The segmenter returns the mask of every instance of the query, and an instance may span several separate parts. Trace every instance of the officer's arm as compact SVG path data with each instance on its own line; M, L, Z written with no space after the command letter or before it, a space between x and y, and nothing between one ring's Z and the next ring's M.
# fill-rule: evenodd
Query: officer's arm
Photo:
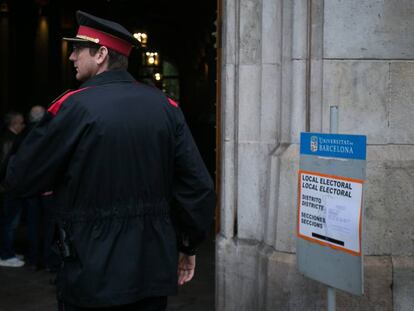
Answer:
M5 189L12 194L20 196L26 196L35 195L52 188L59 179L61 178L75 145L83 130L85 125L85 114L73 100L67 99L61 106L59 112L55 115L48 113L30 132L25 138L19 147L16 153L11 157L7 168L6 177L3 183Z
M198 244L203 240L210 229L213 220L215 203L214 185L201 157L187 125L182 114L181 110L177 109L179 118L177 129L176 138L175 175L174 177L173 194L174 203L173 208L173 219L175 219L178 235L179 250L188 255L194 255Z

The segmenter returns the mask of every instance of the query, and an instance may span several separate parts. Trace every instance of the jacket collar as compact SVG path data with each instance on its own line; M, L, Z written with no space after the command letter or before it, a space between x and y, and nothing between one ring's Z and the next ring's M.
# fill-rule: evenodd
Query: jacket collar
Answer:
M94 86L105 85L103 84L122 82L135 82L135 79L125 70L108 70L93 77L83 83L80 87L81 88L89 87Z

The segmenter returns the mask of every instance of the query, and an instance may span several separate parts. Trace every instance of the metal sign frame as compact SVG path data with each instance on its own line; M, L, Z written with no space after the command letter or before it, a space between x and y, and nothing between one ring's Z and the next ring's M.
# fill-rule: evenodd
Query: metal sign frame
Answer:
M312 172L319 174L338 177L350 180L364 181L366 173L366 137L361 135L348 135L313 133L301 133L300 171ZM297 262L299 271L308 277L323 283L331 287L339 289L357 295L362 295L364 291L363 280L363 239L360 239L360 252L347 252L322 243L316 243L297 234ZM359 229L362 233L363 221L363 200L362 198L361 208L360 227Z

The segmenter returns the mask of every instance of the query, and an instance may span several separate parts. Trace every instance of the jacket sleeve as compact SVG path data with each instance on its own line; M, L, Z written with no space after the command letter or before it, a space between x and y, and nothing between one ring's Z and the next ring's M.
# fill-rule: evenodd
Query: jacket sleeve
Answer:
M213 182L207 170L180 109L177 109L178 117L178 122L176 136L175 171L173 183L173 218L176 224L178 235L178 245L180 251L189 255L195 254L196 247L206 236L211 227L214 215L215 205L215 195Z
M86 125L85 121L87 112L81 110L75 101L69 98L61 105L59 112L55 115L48 112L46 116L32 129L20 144L15 154L11 156L7 168L6 176L2 186L12 195L25 197L38 194L44 191L52 189L62 178L71 155L74 151L78 141L85 129Z

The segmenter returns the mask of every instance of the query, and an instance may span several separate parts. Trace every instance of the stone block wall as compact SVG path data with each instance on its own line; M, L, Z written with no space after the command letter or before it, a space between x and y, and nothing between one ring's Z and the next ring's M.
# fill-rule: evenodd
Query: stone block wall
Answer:
M368 135L367 180L365 186L365 217L363 237L365 294L360 297L337 291L337 310L414 310L414 35L414 1L405 0L222 0L223 23L222 44L222 122L221 231L217 237L216 268L216 291L217 311L270 310L326 310L326 286L301 276L296 266L296 253L297 174L299 154L299 133L303 131L329 132L329 106L339 106L339 133Z

